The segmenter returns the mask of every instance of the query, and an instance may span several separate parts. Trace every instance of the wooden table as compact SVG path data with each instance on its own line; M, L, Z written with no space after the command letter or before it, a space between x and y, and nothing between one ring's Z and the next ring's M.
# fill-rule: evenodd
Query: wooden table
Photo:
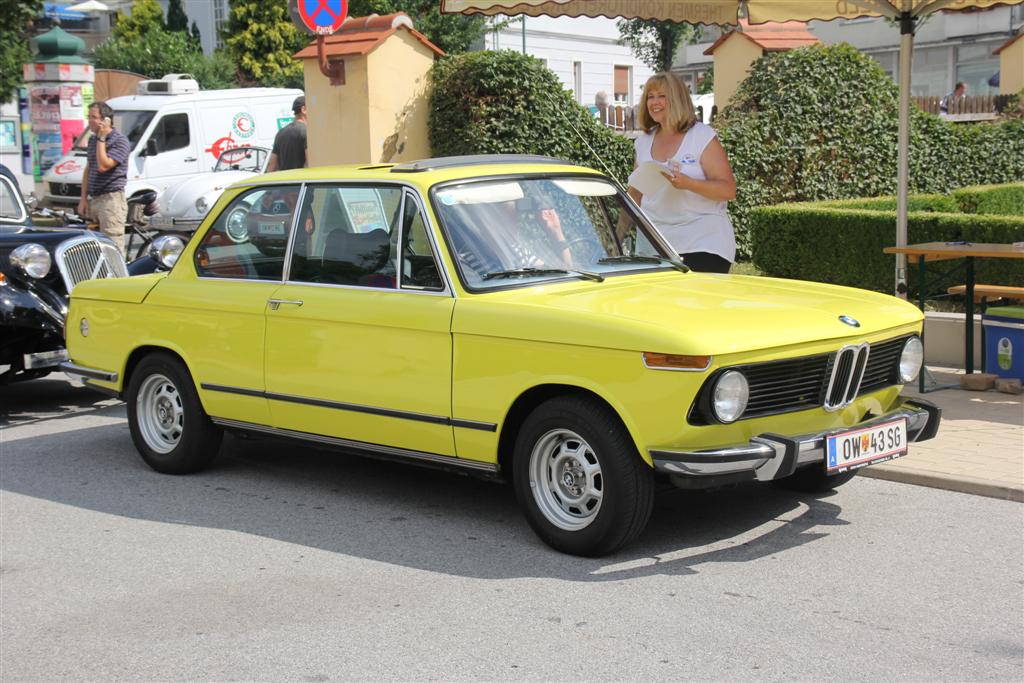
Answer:
M889 254L904 254L910 257L916 257L919 268L920 279L919 286L919 306L924 312L926 273L926 263L930 262L955 259L965 259L966 308L965 351L965 373L973 373L973 350L974 289L975 285L973 262L975 258L1007 258L1024 260L1024 248L1010 244L994 243L942 242L911 244L904 247L886 247L883 252ZM919 389L924 392L924 371L919 375Z

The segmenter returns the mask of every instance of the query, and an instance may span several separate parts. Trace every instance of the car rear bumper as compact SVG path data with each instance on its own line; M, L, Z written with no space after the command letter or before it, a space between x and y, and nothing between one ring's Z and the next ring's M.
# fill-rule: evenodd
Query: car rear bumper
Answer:
M853 426L818 433L789 436L767 433L752 438L749 443L714 449L696 451L650 450L654 466L657 471L677 477L698 479L705 478L729 478L735 475L752 474L758 481L768 481L789 476L799 467L813 463L824 463L826 443L829 436L852 430L866 428L904 417L907 421L908 442L920 442L934 437L941 420L941 409L928 401L914 398L903 400L899 408L879 417L875 417Z

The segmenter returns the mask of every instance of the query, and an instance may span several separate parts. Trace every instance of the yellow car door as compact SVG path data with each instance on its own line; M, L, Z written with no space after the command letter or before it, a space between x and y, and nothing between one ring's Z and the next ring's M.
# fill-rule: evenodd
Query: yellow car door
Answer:
M427 239L417 195L399 185L376 185L307 185L291 250L287 280L272 296L267 314L265 377L273 425L281 429L354 442L358 446L380 446L446 456L455 455L451 416L451 380L452 346L450 326L454 302L450 287L441 276L435 253L412 254L412 242Z

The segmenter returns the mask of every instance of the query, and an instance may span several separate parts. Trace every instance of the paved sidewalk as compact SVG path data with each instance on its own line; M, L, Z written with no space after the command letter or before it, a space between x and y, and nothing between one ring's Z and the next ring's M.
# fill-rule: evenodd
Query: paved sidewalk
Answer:
M1010 500L1024 503L1024 395L1011 395L992 390L984 392L945 389L925 394L921 397L941 407L943 414L939 432L933 440L911 445L909 455L893 461L865 468L860 473L865 476ZM962 371L945 368L930 368L939 384L957 383ZM915 387L907 386L903 393L907 396L921 396Z

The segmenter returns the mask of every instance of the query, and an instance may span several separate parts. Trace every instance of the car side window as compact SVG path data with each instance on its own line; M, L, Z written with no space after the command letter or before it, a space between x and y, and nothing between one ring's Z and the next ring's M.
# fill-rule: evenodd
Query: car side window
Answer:
M397 263L402 189L390 186L309 185L299 217L289 274L289 281L394 289L397 285Z
M26 215L23 204L17 194L17 190L7 177L0 176L0 220L19 222L26 220Z
M401 255L402 265L401 285L403 289L428 290L438 291L444 288L440 273L430 242L421 206L412 193L407 191L405 194L401 241L402 245Z
M151 139L155 140L158 153L171 151L188 147L190 143L190 135L188 113L177 113L167 115L161 118L156 127Z
M199 277L263 280L282 280L286 250L301 187L297 185L254 188L240 195L222 212L203 238L195 251L195 265Z

